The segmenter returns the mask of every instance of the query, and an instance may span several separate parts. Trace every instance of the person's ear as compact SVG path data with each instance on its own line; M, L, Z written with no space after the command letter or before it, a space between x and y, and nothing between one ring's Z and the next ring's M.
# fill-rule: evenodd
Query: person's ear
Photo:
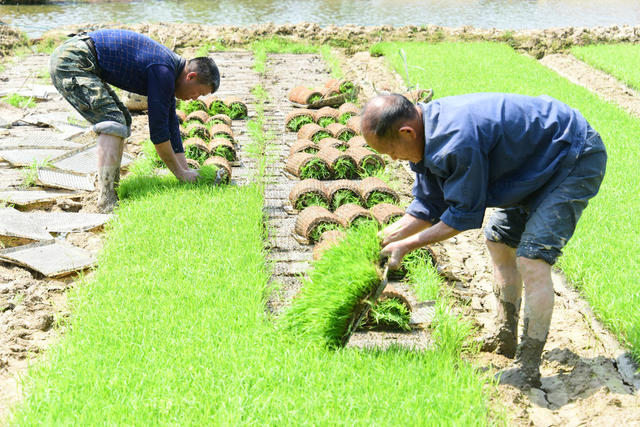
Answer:
M186 78L187 81L191 80L196 79L198 75L197 73L192 71L187 73Z
M408 125L404 125L399 128L398 131L399 134L404 137L408 137L415 138L416 134L416 132L414 128Z

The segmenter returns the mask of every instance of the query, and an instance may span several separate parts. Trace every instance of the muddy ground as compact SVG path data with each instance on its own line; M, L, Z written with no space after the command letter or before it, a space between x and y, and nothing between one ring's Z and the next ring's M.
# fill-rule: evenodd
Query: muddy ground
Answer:
M496 401L497 406L506 406L507 417L514 425L640 425L640 399L638 379L624 375L625 353L613 336L601 327L586 304L557 274L556 278L556 299L550 335L543 358L541 389L520 390L501 385ZM292 85L323 82L329 75L327 67L319 57L312 55L270 55L265 74L261 76L252 70L253 56L246 52L211 53L222 68L224 94L235 94L246 100L253 115L255 101L248 90L259 83L269 92L270 100L265 108L266 126L274 135L272 153L276 160L266 173L269 180L265 195L265 211L270 214L271 236L271 257L275 262L274 280L282 284L281 291L270 300L270 308L276 313L295 293L300 285L296 275L307 268L312 249L291 240L294 219L284 207L293 181L281 173L289 146L296 136L284 131L284 116L290 107L284 97ZM76 275L60 280L48 279L22 268L0 262L0 420L20 398L19 379L29 364L38 361L64 330L65 320L72 316L67 299L67 291L80 283ZM459 302L455 308L478 326L478 334L491 325L494 309L491 294L491 268L480 231L468 231L445 243L434 245L439 264ZM402 90L402 78L388 70L382 58L373 58L367 53L347 50L341 54L341 64L346 75L362 85L365 98L374 94L373 82L377 89ZM304 26L258 26L235 33L231 30L204 31L201 26L186 27L217 41L222 35L239 40L274 33L320 41L338 35L357 39L373 32L363 27L323 28L311 24ZM607 99L612 99L637 114L628 97L606 98L617 90L626 91L616 80L600 78L600 74L571 58L547 56L543 63L562 72ZM30 82L48 84L37 80L47 61L47 55L31 55L18 59L3 59L4 70L0 74L2 85L20 86ZM187 47L189 38L182 31L158 26L148 29L173 47ZM140 151L137 142L147 137L146 115L135 115L133 133L126 150L135 155ZM96 252L100 249L104 233L98 231L67 236L76 244ZM392 162L391 166L397 173L399 187L405 198L409 198L412 177L404 164ZM500 369L510 361L498 355L480 353L472 359L479 366ZM5 188L20 185L21 175L0 161L0 187ZM37 111L74 111L59 96L37 104ZM235 182L241 185L253 165L241 151L241 161L234 166ZM8 135L25 135L40 129L21 126L0 131L0 137ZM81 210L94 211L95 195L89 195L76 201ZM636 29L618 29L616 37L636 40L640 32ZM246 128L233 124L241 147L248 143ZM379 343L408 338L391 335L361 338ZM565 30L566 37L580 38L583 32ZM379 36L395 33L396 29L387 28ZM62 202L47 209L66 209ZM426 32L416 30L416 39L424 36ZM563 65L567 60L577 65L570 67ZM460 33L476 34L470 28Z

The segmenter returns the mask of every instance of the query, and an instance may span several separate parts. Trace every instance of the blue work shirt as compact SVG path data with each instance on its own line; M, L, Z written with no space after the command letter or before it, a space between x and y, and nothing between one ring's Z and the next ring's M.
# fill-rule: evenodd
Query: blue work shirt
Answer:
M588 124L580 113L559 101L547 96L532 97L521 95L497 93L480 93L441 98L419 106L422 110L425 134L424 157L419 163L410 163L411 169L417 173L413 193L415 199L405 211L412 216L435 223L440 220L458 231L481 227L486 207L500 207L519 206L533 210L545 196L567 176L573 166L585 140Z
M148 97L149 132L151 141L156 144L170 140L174 151L178 153L184 151L180 134L178 120L176 114L175 81L185 67L186 61L168 48L150 38L135 32L124 30L104 29L87 33L94 43L102 79L113 86Z

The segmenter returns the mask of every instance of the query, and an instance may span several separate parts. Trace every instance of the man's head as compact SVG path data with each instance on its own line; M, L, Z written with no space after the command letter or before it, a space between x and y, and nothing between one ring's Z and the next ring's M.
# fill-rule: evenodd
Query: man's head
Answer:
M176 81L175 96L180 99L185 100L195 99L203 95L216 92L220 84L220 74L217 66L214 60L208 57L199 57L188 60L181 74Z
M363 108L361 114L361 128L363 136L369 145L379 152L387 154L394 159L407 160L417 163L422 159L424 148L424 129L420 109L403 96L398 94L374 96Z

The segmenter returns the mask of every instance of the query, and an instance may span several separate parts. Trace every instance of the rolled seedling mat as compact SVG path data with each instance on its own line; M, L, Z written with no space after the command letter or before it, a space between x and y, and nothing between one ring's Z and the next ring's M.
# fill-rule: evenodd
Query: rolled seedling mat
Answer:
M303 152L311 154L317 153L320 148L320 146L312 141L304 139L301 139L294 142L290 148L290 155L292 155L299 152Z
M198 161L190 158L188 158L186 159L187 165L188 167L192 169L199 169L201 165L200 164Z
M369 149L364 147L351 147L345 152L353 157L357 164L360 171L366 175L372 175L385 169L385 163L382 157Z
M413 307L409 301L396 287L389 283L385 288L383 292L380 294L379 301L383 301L389 299L396 299L398 300L409 309L410 312L413 311Z
M181 124L185 122L187 117L187 115L184 111L180 110L176 110L176 115L179 123Z
M349 141L354 135L355 137L355 132L346 126L340 123L334 123L327 126L326 129L330 131L334 138L344 141Z
M419 102L427 103L430 102L433 96L433 89L416 89L402 94L413 103L415 104Z
M209 127L214 125L217 124L226 124L227 126L231 126L232 124L232 119L226 114L220 113L209 117L206 123L210 126Z
M210 117L208 113L204 111L200 110L193 112L186 116L186 121L188 122L192 120L196 120L201 123L204 124L208 121Z
M342 227L343 225L338 217L327 209L319 206L309 206L300 212L297 216L294 231L300 236L306 238L309 242L313 243L319 240L320 235L325 231L331 229L336 229Z
M370 208L370 212L380 225L385 226L390 224L401 218L405 214L404 210L396 205L391 204L387 203L382 203L374 205Z
M337 122L339 116L338 114L338 110L332 107L327 106L319 109L315 111L314 118L315 123L319 124L320 126L325 127L332 123Z
M191 138L195 137L200 138L206 142L207 142L211 139L211 135L209 129L203 125L199 123L192 123L185 129L185 133L187 138Z
M229 111L229 116L233 119L242 119L248 117L248 110L246 105L239 97L235 96L228 96L223 101L225 105Z
M345 79L340 79L342 80L337 80L332 82L328 89L343 94L352 92L356 87L355 83L349 80Z
M307 139L312 141L317 142L322 139L328 137L332 137L332 135L329 131L315 123L310 123L302 126L299 131L297 135L298 139Z
M339 118L341 119L345 114L349 113L350 115L349 117L355 116L359 116L360 112L360 108L355 104L350 102L348 102L343 104L338 108Z
M324 184L319 180L311 178L303 180L295 184L291 190L289 195L289 199L293 208L298 210L302 210L307 207L314 205L328 207L329 205L324 186Z
M350 129L357 135L361 134L360 117L361 116L354 116L350 118L346 121L346 126Z
M347 203L337 208L334 212L346 227L351 227L353 222L359 219L366 219L373 220L372 214L366 209L359 205L351 203Z
M184 141L183 144L186 158L194 160L200 165L209 157L209 150L206 142L201 139L197 137L193 137Z
M341 151L346 151L349 147L349 145L345 142L335 138L331 137L327 138L325 138L318 141L317 146L321 149L328 147L331 147L337 149Z
M228 114L229 110L227 106L225 105L224 101L219 98L215 96L206 97L205 101L207 106L207 110L210 115L223 114Z
M199 99L195 99L197 100L183 101L182 100L182 105L187 105L188 107L189 112L191 112L199 110L207 111L207 106L206 104L203 100Z
M208 146L208 150L210 155L223 157L227 160L231 162L237 160L237 154L234 146L232 142L225 138L214 138L209 142Z
M312 255L314 260L320 259L325 251L338 244L346 235L345 231L339 230L327 230L321 235L318 243L314 246Z
M318 151L317 156L323 160L328 164L332 177L336 179L352 179L358 176L358 167L356 161L347 153L331 147L325 147Z
M369 147L365 139L362 135L356 135L349 139L348 143L349 147L362 147L367 148Z
M369 198L376 193L380 193L384 195L388 195L395 203L399 202L399 195L383 181L376 177L367 177L358 183L361 197L367 207L370 207L378 203L373 203L373 201Z
M293 108L287 115L285 119L285 128L290 131L298 132L303 125L314 122L315 115L313 110L302 108Z
M313 178L325 180L330 178L331 172L327 163L316 155L302 152L298 152L289 157L285 166L285 170L294 175L302 179Z
M324 88L329 88L336 85L339 81L339 79L332 78L325 81L324 86Z
M311 89L305 86L295 86L289 93L288 97L290 101L300 104L310 104L313 102L322 98L322 91Z
M216 156L210 156L203 164L203 166L214 166L225 169L227 173L227 176L224 183L228 184L230 182L232 174L232 169L230 164L224 157Z
M325 188L326 197L329 202L330 209L335 211L340 206L347 203L354 203L363 205L364 203L361 197L359 187L356 181L344 179L326 183Z
M337 96L341 95L340 94L334 87L324 87L322 88L321 88L323 96L323 98L329 98Z
M215 124L210 127L209 132L212 138L225 138L233 142L234 140L233 132L230 126L223 124Z

